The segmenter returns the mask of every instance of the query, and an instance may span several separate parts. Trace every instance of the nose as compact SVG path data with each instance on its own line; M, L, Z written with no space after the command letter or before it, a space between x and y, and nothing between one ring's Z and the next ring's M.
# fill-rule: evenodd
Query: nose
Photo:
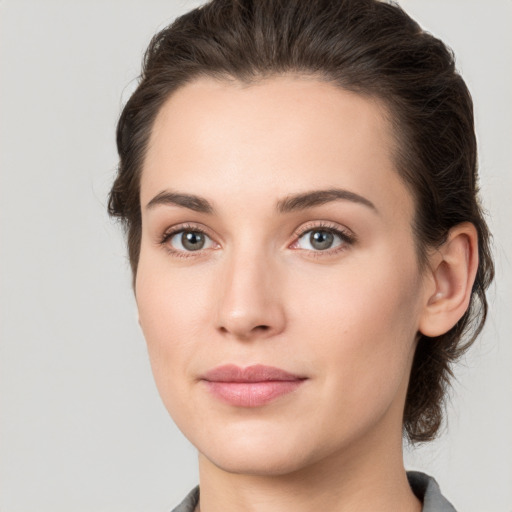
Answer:
M281 299L282 287L277 265L272 263L269 258L262 254L249 254L245 251L226 260L218 303L217 316L217 328L224 336L231 336L240 340L246 340L268 338L281 333L285 327L285 316L284 305Z

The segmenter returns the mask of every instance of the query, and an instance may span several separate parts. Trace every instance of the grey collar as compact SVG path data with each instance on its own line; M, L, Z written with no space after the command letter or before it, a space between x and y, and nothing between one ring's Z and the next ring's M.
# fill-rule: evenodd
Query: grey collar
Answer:
M423 502L422 512L457 512L452 504L442 495L438 484L435 479L422 472L410 471L406 474L411 487L416 496ZM172 510L172 512L194 512L199 500L199 485L188 494L181 504Z

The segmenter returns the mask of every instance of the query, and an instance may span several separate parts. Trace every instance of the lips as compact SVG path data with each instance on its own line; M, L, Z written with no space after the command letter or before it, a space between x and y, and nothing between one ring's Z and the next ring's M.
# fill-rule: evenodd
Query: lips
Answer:
M275 367L260 365L255 365L243 368L233 365L224 365L208 371L201 379L215 398L234 406L243 407L257 407L262 406L284 395L291 393L303 384L306 378L302 376L296 375Z

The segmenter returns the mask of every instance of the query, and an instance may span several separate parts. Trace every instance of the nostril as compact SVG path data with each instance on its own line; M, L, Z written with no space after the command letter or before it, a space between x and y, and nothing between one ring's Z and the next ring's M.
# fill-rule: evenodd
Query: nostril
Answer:
M231 333L241 338L250 338L255 335L257 336L259 332L260 334L271 332L271 326L263 324L259 325L255 325L254 327L240 328L237 329L236 326L228 327L230 326L219 326L219 331L224 334L228 334Z

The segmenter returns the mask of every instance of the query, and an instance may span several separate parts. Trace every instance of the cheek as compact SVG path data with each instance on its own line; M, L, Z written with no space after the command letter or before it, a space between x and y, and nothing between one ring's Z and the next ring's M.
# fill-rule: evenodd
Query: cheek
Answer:
M194 339L194 334L203 323L208 299L211 294L211 286L207 279L208 269L198 272L191 272L176 265L171 266L164 256L142 246L136 284L136 296L139 316L144 333L147 334L146 340L150 346L160 344L171 345L175 342L187 344L187 340Z
M323 377L332 393L340 393L340 405L346 410L351 410L363 403L373 407L393 399L403 381L408 378L410 360L414 346L419 318L419 278L414 258L408 263L402 260L400 268L396 268L392 262L379 257L377 265L369 261L350 269L340 267L340 272L315 281L315 287L305 294L302 285L297 290L294 314L295 322L301 326L301 337L314 365L325 369Z
M180 389L185 389L190 384L191 370L198 353L198 341L205 338L204 331L210 305L211 290L207 282L199 278L195 279L189 274L167 268L158 268L159 262L146 259L141 254L136 285L136 295L140 324L146 341L153 374L159 391L168 409L179 409L179 404L173 403L180 400Z

